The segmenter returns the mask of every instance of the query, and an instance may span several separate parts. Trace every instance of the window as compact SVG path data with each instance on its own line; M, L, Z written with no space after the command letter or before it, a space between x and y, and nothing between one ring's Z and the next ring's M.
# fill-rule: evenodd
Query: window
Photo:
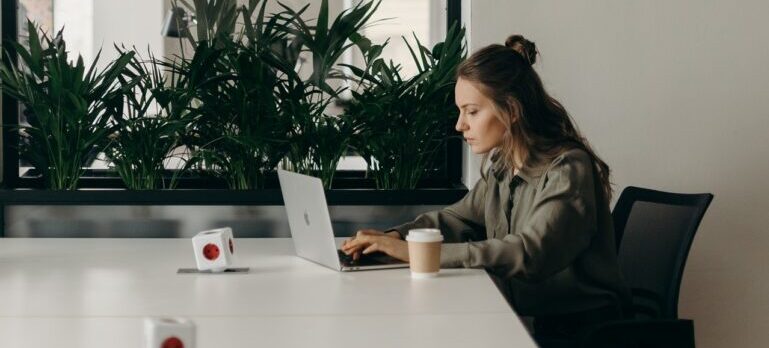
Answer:
M164 18L171 6L171 0L97 0L1 0L3 4L3 38L9 38L24 43L26 39L26 18L31 19L51 36L63 27L71 58L81 54L86 64L92 61L101 50L100 64L101 68L117 56L112 43L137 47L141 52L150 49L157 57L174 55L180 51L178 39L165 38L160 34ZM416 71L411 57L401 37L405 37L413 44L414 34L423 45L430 46L444 38L447 26L447 18L459 19L459 0L383 0L370 25L365 28L365 35L375 42L382 42L389 38L390 42L382 55L401 63L406 76ZM20 160L17 151L9 145L16 138L7 130L3 139L3 181L10 187L32 187L30 175L34 173L30 164ZM25 123L24 113L15 102L3 97L3 124ZM446 160L453 177L457 180L461 177L460 167L461 161L459 144L451 144ZM351 155L340 160L338 170L358 171L365 170L365 163L359 156ZM360 0L330 0L331 17L343 9L354 5ZM307 13L318 13L311 6L317 6L318 1L300 0L283 0L284 4L296 9L309 3L311 7ZM347 62L358 65L363 59L353 53L342 58ZM105 162L97 160L89 168L103 171L107 167ZM268 7L278 8L277 1L269 0ZM119 180L113 183L94 185L119 186ZM4 9L18 6L15 14ZM83 186L91 186L87 180L82 182ZM248 3L248 0L236 0L240 3Z

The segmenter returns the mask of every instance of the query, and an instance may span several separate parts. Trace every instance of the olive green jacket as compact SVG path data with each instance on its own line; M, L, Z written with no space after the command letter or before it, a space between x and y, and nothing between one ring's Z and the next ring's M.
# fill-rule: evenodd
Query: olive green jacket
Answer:
M392 228L404 237L411 228L432 227L440 228L445 239L441 252L441 266L445 268L460 267L487 269L518 314L530 316L553 315L593 309L613 304L622 309L629 301L629 292L624 285L619 271L615 246L614 230L609 208L589 155L581 149L572 149L558 156L550 163L535 168L525 167L515 175L498 160L493 160L487 177L478 181L474 188L462 199L449 207L420 215L414 221Z

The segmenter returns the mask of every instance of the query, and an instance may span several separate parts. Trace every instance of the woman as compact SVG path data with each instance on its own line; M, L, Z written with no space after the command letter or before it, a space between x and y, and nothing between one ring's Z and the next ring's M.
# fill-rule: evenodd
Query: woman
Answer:
M609 202L612 194L609 166L598 157L578 131L560 103L548 95L532 66L538 56L535 44L516 34L508 39L504 46L496 44L485 47L471 56L458 67L455 100L460 113L455 129L461 132L474 153L484 155L484 165L491 159L489 171L462 200L442 210L421 215L415 221L395 227L386 233L374 230L363 230L343 244L342 250L355 258L378 250L405 261L409 260L407 244L403 239L410 228L439 227L446 238L441 253L441 268L457 267L486 268L519 315L534 317L535 336L574 338L585 325L595 325L608 320L620 319L630 296L619 274Z

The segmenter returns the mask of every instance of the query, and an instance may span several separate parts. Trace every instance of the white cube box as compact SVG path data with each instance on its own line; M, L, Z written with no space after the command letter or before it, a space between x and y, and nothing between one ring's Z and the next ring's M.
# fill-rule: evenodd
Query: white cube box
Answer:
M231 228L227 227L206 231L202 231L192 238L192 241L198 270L209 270L213 272L222 272L232 265L232 256L234 252L234 242Z
M145 329L145 348L194 348L195 342L195 327L193 322L189 320L181 318L147 318L144 323Z

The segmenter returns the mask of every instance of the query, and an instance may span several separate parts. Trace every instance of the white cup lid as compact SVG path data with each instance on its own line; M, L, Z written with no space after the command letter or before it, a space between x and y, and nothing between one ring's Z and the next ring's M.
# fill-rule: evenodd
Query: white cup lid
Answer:
M418 242L439 242L443 241L443 237L439 229L431 228L421 228L419 229L411 229L408 234L406 238L407 241Z

